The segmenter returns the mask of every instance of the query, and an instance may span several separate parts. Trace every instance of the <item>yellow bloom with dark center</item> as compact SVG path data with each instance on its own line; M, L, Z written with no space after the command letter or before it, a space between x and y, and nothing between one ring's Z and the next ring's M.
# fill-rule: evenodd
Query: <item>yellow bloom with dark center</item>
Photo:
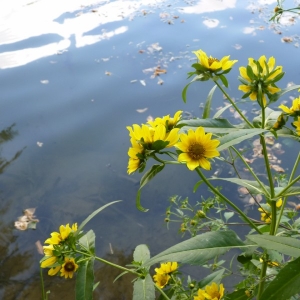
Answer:
M287 106L283 105L283 104L278 107L280 108L286 113L292 116L295 116L300 114L300 97L294 99L291 107L289 109Z
M72 278L74 273L77 271L78 267L78 266L75 262L74 258L71 258L65 257L64 263L61 267L60 272L61 272L61 276L64 276L67 280L68 276L70 278Z
M187 134L180 134L180 141L175 146L183 152L178 156L178 162L185 162L190 170L193 170L199 166L200 167L206 170L211 170L211 165L209 159L221 155L216 149L220 143L220 141L211 139L213 133L208 133L206 134L203 127L200 127L195 130L190 129Z
M197 293L197 296L194 296L194 300L220 300L224 296L224 292L225 290L223 284L218 285L218 284L214 282L210 285L205 286L205 290L199 289Z
M168 284L170 277L171 279L170 275L166 274L160 274L158 273L153 276L156 286L157 285L159 288L163 288Z
M178 266L178 263L176 262L168 262L166 263L161 263L161 264L160 268L155 268L156 273L161 274L168 274L173 272L177 270Z
M298 117L296 121L292 123L296 128L297 133L300 137L300 117Z
M258 103L266 108L267 104L267 100L266 95L270 98L272 94L278 93L281 89L276 86L275 82L282 78L283 74L282 70L282 66L275 67L275 59L276 58L272 57L267 61L265 54L259 58L257 62L252 58L248 58L248 69L252 70L249 74L246 67L240 67L240 80L243 84L239 86L239 90L243 91L245 94L243 98L249 97L252 101L259 100L258 96L261 92L262 103Z
M203 50L199 49L201 50L193 51L193 53L197 56L199 64L205 68L206 69L210 71L216 72L221 70L225 71L231 68L238 61L236 60L229 60L230 56L226 56L224 57L220 60L211 56L208 57L206 53Z

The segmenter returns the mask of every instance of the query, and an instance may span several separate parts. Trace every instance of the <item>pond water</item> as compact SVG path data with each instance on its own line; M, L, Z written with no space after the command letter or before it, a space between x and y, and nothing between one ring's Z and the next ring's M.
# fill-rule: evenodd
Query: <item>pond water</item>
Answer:
M108 208L91 221L86 228L95 230L97 253L123 265L131 261L132 250L139 244L148 244L152 255L181 240L177 225L171 225L169 231L164 224L164 216L170 195L177 194L195 201L208 192L205 188L193 194L192 189L197 177L186 169L169 167L143 189L142 205L150 210L146 213L139 212L134 205L140 174L127 175L127 153L129 145L127 126L146 122L148 118L171 114L180 109L193 116L201 116L201 106L212 86L209 82L190 86L186 105L181 98L181 91L187 82L186 75L195 59L192 51L200 49L215 57L230 55L232 59L238 59L238 66L247 64L247 57L274 56L278 65L283 65L286 74L279 85L283 88L292 83L299 84L299 20L290 15L283 19L281 25L268 22L277 1L212 0L190 1L144 0L136 1L91 1L87 0L59 1L41 0L37 1L16 0L0 4L0 81L1 131L12 127L13 133L10 139L2 142L1 154L0 199L0 253L1 257L0 280L0 299L40 299L39 274L39 261L42 257L37 250L36 243L45 239L62 224L80 222L94 210L106 203L119 199L123 201ZM96 278L101 281L95 299L131 299L130 277L111 284L119 272L97 265ZM74 299L73 281L46 277L46 288L51 290L50 299ZM39 220L36 230L18 231L13 224L26 208L36 208L36 216ZM237 99L241 96L236 78L240 74L236 66L228 76L231 96ZM290 158L282 157L282 163L288 170L293 162L289 159L297 154L291 151ZM214 109L224 104L222 96L216 92ZM159 67L168 72L153 78L153 68ZM245 106L245 114L251 115L252 104ZM295 1L286 1L286 6L295 5ZM233 196L239 204L238 194Z

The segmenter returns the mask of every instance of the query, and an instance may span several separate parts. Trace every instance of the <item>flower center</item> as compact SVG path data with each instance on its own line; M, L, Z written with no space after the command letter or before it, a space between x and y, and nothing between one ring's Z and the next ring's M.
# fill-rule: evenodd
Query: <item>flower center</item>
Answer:
M73 262L67 262L64 267L65 271L68 272L74 272L75 270L75 266Z
M188 151L189 156L193 159L197 160L204 157L205 150L203 146L200 144L193 144L189 146Z
M211 57L208 58L208 63L210 67L213 63L214 62L219 62L219 60L215 58Z

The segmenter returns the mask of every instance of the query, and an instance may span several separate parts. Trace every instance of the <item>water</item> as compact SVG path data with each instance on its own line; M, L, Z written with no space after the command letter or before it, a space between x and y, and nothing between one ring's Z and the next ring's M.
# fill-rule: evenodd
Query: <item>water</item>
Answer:
M246 65L248 57L275 56L278 65L283 65L287 74L280 83L281 88L292 82L299 84L299 68L295 67L299 60L299 19L286 18L284 27L267 22L276 1L163 1L73 1L69 3L43 0L38 1L14 0L0 5L2 23L0 27L1 130L12 126L17 133L11 140L2 144L1 156L9 162L19 150L20 155L5 168L0 178L1 215L0 254L2 258L0 272L0 298L5 299L40 299L38 260L42 257L37 251L35 242L42 242L62 224L80 222L95 209L113 200L122 199L122 202L108 208L88 224L87 229L93 228L96 234L97 254L124 265L131 261L131 253L137 244L147 243L153 255L179 241L175 224L167 231L163 222L168 197L174 194L188 196L194 201L207 194L206 189L192 195L192 188L197 179L194 174L183 168L169 167L142 191L142 205L151 210L146 214L135 209L135 199L140 175L127 176L126 172L129 141L126 126L146 122L148 116L156 117L182 110L199 117L202 111L198 104L203 103L212 84L194 85L189 88L187 105L181 101L181 91L187 82L186 75L195 58L191 51L201 49L217 58L227 55L239 60L237 66ZM95 299L131 299L130 278L111 284L119 272L97 265L96 276L101 282ZM51 290L50 299L74 299L73 288L74 281L46 277L46 288ZM36 231L17 231L13 225L24 209L34 207L39 221ZM237 88L238 66L228 75L230 83L229 93L235 98L242 97ZM166 74L152 79L150 69L158 66L167 70ZM224 104L221 95L216 92L214 108ZM282 37L293 37L292 43L281 42ZM283 165L290 167L291 161L283 157ZM246 109L249 116L252 105Z

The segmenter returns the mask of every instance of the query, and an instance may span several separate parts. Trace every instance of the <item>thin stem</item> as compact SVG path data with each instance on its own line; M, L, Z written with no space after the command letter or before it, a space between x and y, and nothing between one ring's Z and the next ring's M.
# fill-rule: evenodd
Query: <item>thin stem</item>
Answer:
M131 273L140 277L142 275L137 272L132 270L118 265L101 258L93 255L89 253L78 251L80 250L76 250L76 252L92 258L106 264L119 269L123 271L127 271L127 272Z
M300 180L300 175L298 176L293 180L282 190L281 191L280 193L276 195L277 198L281 196L285 192L292 186L297 182Z
M215 83L219 88L235 109L241 117L247 124L250 128L253 128L253 126L244 115L239 109L234 102L222 87L216 80L213 80Z
M275 232L277 232L284 209L285 208L288 197L284 197L283 199L283 203L279 213L279 216L277 220L276 225ZM300 151L299 151L298 155L292 170L288 183L290 184L292 179L294 176L299 164L300 160Z
M277 224L276 220L277 214L276 205L276 201L271 201L271 222L270 231L270 235L275 235L276 233L276 227L277 229L276 224Z
M257 299L258 300L260 300L261 294L262 294L264 289L265 279L267 268L267 260L264 260L262 264L261 272L260 277L260 282L258 290Z
M40 268L40 274L41 282L42 294L43 300L47 300L47 295L46 297L44 286L43 271L41 267Z
M155 284L154 283L155 288L162 294L165 299L170 300L170 299L165 293L162 289Z
M249 171L254 178L259 184L260 186L263 190L265 194L269 196L269 192L266 189L264 185L253 171L251 167L249 165L245 160L243 157L235 147L231 147L243 162L246 166Z
M196 170L198 174L205 183L212 191L233 208L236 212L240 214L245 221L254 229L259 233L262 234L262 233L259 229L243 212L233 203L226 197L221 193L209 182L201 171L199 167L197 167Z
M152 156L152 158L161 163L166 164L181 164L180 162L176 161L165 161L159 158L154 154L150 155Z

